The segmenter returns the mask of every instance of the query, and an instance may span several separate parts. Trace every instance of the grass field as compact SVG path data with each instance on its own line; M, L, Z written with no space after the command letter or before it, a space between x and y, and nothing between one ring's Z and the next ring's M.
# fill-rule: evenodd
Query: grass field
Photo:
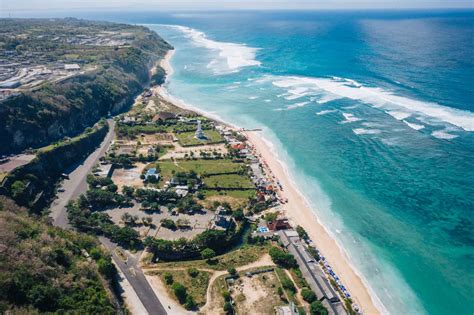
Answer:
M170 273L173 277L173 282L178 282L182 284L186 287L188 294L192 296L197 305L201 306L205 304L206 300L206 294L207 288L209 284L210 273L205 271L199 270L198 275L194 277L190 276L186 270L169 270L165 271L155 271L148 273L151 275L155 275L160 277L165 284L170 295L171 296L176 299L174 294L171 289L171 285L167 285L163 278L164 273Z
M214 259L215 263L210 264L205 260L182 261L178 262L173 262L159 263L154 266L164 269L189 268L193 267L198 269L201 268L217 270L226 270L230 267L236 267L243 266L258 260L262 256L269 251L268 246L248 245L244 245L238 249L216 257ZM153 264L146 267L152 268Z
M198 145L211 144L220 143L224 141L224 140L217 130L204 130L203 132L207 139L203 140L201 140L194 138L195 134L195 132L187 132L177 133L175 134L181 146L185 147L188 146L194 146Z
M205 199L201 202L203 206L209 208L213 206L214 200L221 203L226 202L230 205L233 210L240 208L245 208L248 202L248 199L255 197L256 191L254 190L219 190L221 191L213 190L202 190L203 195L204 193Z
M251 189L256 188L251 181L246 175L232 174L224 174L222 175L217 175L206 177L203 180L204 184L209 188L215 188L219 187L224 188L234 188Z
M161 161L157 162L157 165L160 170L161 178L165 181L169 180L172 176L172 171L179 172L188 172L193 171L202 176L207 174L218 173L229 173L236 172L242 169L243 165L238 163L235 163L230 160L226 159L214 160L204 160L201 159L197 160L188 160L166 161Z

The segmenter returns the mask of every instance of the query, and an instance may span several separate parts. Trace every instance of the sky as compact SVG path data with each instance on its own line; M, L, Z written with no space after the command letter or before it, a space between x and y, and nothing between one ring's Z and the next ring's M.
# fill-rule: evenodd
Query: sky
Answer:
M267 9L376 9L393 8L397 9L410 8L474 8L474 0L0 0L0 9L3 13L19 11L75 10L141 10L145 9L158 11L161 10L204 10Z

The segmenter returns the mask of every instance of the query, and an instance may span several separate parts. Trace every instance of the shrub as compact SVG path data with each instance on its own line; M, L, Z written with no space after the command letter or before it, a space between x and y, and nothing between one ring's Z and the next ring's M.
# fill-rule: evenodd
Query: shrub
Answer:
M165 282L167 285L171 285L174 281L173 276L171 273L167 272L165 272L163 276L163 278Z
M230 273L229 274L233 276L237 274L237 272L236 268L232 267L230 267L226 270Z
M301 295L304 300L309 303L315 302L317 298L315 293L311 290L310 289L305 287L301 291Z
M327 309L324 307L320 301L315 301L311 303L310 308L310 314L313 315L327 315L328 313Z
M195 268L188 268L188 270L187 271L190 276L194 278L199 275L199 271Z
M222 296L226 302L230 301L231 299L231 295L229 291L223 291L222 294Z
M282 278L281 281L283 288L290 291L294 293L296 293L296 288L293 283L292 280L286 277L284 278Z
M232 314L233 312L233 308L232 304L228 301L229 302L225 302L224 306L224 310L226 313L227 314Z
M282 250L276 247L272 247L269 252L270 255L274 263L281 266L285 268L296 268L298 265L296 261L296 260L292 254L286 253Z
M203 250L202 249L201 254L202 258L207 260L208 261L215 257L216 255L215 251L209 248L207 248Z
M196 304L192 296L188 295L187 294L184 306L187 310L191 310L195 309L197 305Z
M178 282L175 282L172 286L173 293L174 293L180 303L183 304L186 302L187 292L187 291L184 285Z

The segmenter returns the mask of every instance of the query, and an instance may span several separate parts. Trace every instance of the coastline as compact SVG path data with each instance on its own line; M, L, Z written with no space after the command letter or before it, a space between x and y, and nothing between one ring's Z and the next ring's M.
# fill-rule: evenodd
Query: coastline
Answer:
M298 189L288 173L287 169L274 152L263 136L253 131L246 131L245 133L250 143L256 150L260 158L266 162L268 168L271 172L280 182L283 188L279 193L283 199L287 199L287 203L281 205L285 215L296 225L300 225L306 230L310 237L317 246L333 269L351 293L353 300L364 314L380 314L383 312L376 306L375 297L370 294L370 290L350 261L343 249L320 222L316 214L312 209L309 203ZM154 88L155 92L168 101L179 107L194 111L233 128L240 130L242 129L219 118L189 105L180 100L173 97L167 91L165 86L169 81L173 71L170 61L176 50L170 50L162 60L160 64L167 74L165 85Z

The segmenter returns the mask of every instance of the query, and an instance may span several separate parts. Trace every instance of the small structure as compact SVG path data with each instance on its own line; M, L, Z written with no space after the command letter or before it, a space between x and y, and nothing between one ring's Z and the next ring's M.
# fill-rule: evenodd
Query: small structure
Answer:
M203 132L202 129L201 125L201 121L199 119L197 122L197 129L195 133L195 138L201 140L205 140L206 138L206 137Z
M176 115L174 113L168 112L160 112L153 117L152 121L155 122L159 120L163 121L171 119L176 119Z
M158 180L159 178L159 173L157 173L157 169L155 168L152 168L148 169L145 175L145 179L147 180L150 176L153 176L157 178Z
M78 71L80 70L80 66L77 64L65 64L64 67L65 70L68 71Z
M8 82L4 82L0 84L0 88L3 89L13 89L21 86L21 82L19 81L10 81Z
M289 223L287 218L278 218L277 219L269 223L268 224L268 228L272 231L284 230L292 228L291 227Z
M175 193L180 197L182 198L186 196L189 192L188 186L182 185L177 185L175 189Z
M295 315L299 314L294 304L292 303L289 305L279 306L275 309L277 315Z
M230 220L232 219L225 215L225 212L218 208L215 213L214 217L212 221L212 228L214 229L218 229L227 230L230 226L232 221Z

